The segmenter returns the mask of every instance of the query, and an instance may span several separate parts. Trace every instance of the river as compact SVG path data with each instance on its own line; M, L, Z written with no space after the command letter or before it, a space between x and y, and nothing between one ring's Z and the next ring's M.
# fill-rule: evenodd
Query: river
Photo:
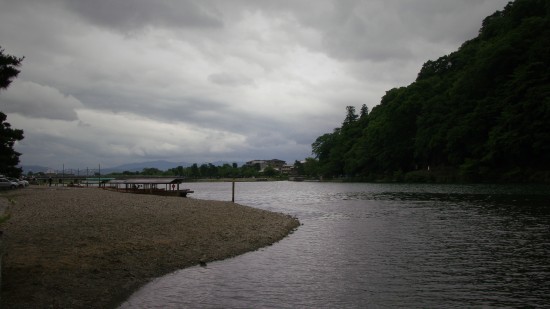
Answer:
M227 260L210 263L205 267L197 266L181 270L155 280L132 295L120 308L349 308L542 307L550 305L550 190L549 186L391 184L287 182L236 183L235 199L237 203L296 216L303 223L295 232L274 245ZM220 200L231 200L231 183L188 183L195 192L193 198Z

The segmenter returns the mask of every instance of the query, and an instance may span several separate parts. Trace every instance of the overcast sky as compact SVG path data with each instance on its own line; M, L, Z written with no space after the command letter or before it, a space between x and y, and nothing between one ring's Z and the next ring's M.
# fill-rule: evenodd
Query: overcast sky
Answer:
M15 146L23 165L41 165L55 169L100 166L110 167L126 163L159 160L196 163L278 158L290 163L311 156L311 145L317 137L341 125L348 105L375 107L388 89L412 84L424 61L436 59L457 49L463 42L476 36L484 18L505 6L508 0L285 0L217 0L0 0L0 45L8 54L25 57L19 76L6 91L0 92L0 107L13 127L24 130L25 138Z

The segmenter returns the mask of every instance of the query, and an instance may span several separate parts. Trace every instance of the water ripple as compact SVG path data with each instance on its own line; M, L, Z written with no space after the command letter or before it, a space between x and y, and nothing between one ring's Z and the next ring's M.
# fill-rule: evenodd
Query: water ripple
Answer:
M537 187L518 186L340 184L279 182L237 184L237 202L255 207L288 213L297 216L303 224L296 232L275 245L231 259L179 271L154 281L132 296L121 308L324 308L497 307L543 307L550 303L550 262L550 189ZM226 200L230 193L228 184L201 184L194 188L197 197Z

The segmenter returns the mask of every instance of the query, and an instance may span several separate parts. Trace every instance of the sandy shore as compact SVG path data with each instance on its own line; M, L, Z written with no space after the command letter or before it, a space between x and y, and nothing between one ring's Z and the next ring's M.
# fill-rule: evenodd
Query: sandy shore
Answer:
M227 202L208 201L189 198L142 195L112 192L95 188L66 188L32 187L0 194L0 203L6 205L11 218L2 224L4 252L2 270L2 288L0 301L2 308L115 308L137 289L152 279L179 269L205 262L227 258L271 244L283 238L300 224L298 220L287 215L273 213Z

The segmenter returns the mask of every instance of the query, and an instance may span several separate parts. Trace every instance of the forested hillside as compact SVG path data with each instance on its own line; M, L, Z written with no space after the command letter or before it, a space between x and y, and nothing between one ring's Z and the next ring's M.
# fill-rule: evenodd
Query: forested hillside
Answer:
M550 182L550 26L549 22L550 0L517 0L485 19L477 37L464 43L457 51L424 64L415 82L406 87L390 89L370 114L364 105L357 116L354 107L348 107L345 119L341 127L319 137L311 146L319 162L320 173L326 177L344 177L367 180L429 181L448 182L462 181L485 182Z

